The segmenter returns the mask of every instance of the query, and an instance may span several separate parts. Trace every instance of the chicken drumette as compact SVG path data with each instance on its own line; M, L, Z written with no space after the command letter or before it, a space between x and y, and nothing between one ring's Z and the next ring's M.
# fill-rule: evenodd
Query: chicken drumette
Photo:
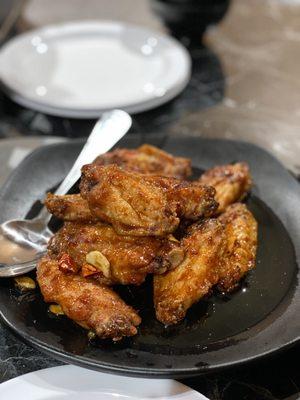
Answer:
M215 198L219 205L217 213L221 213L225 211L227 206L238 201L241 201L248 193L252 185L252 180L248 165L245 163L235 163L237 164L232 164L217 166L207 171L199 178L199 183L211 186L215 188L216 192Z
M189 159L179 157L175 157L168 153L148 144L145 144L136 149L117 149L100 156L94 161L95 164L102 165L116 164L120 167L129 171L147 174L152 174L170 177L174 177L180 179L185 179L191 175L191 163Z
M240 203L236 203L229 206L226 210L218 219L220 222L224 224L227 244L226 245L226 252L219 269L219 275L218 288L224 292L228 292L234 289L238 284L241 279L247 272L255 267L255 263L257 247L257 222L254 217L245 204Z
M39 262L37 268L37 279L42 293L46 302L59 304L66 315L78 324L86 329L93 330L100 338L110 338L114 340L118 340L125 336L134 336L137 332L137 326L140 324L141 320L137 313L129 306L114 292L109 288L100 284L95 281L86 279L79 275L71 273L65 273L60 270L58 262L48 257L44 257Z
M62 228L53 236L48 245L48 254L57 260L64 262L66 257L69 264L80 274L96 279L101 283L109 285L118 284L130 284L139 285L144 281L147 274L152 273L162 273L177 266L184 259L184 252L178 243L172 238L141 237L123 236L118 235L111 226L100 222L94 223L70 222L66 222ZM94 256L96 263L91 262ZM97 256L101 258L97 264Z
M201 217L210 215L217 209L217 204L214 199L215 191L212 187L202 185L197 182L186 182L171 178L133 173L121 169L115 165L101 166L90 164L82 167L82 177L80 187L82 197L87 200L91 213L100 220L112 224L117 233L123 235L143 236L147 235L156 236L163 236L176 230L181 219L196 220Z
M199 300L211 290L214 285L218 284L219 289L223 291L231 291L248 271L254 267L257 244L257 224L254 218L245 205L238 203L228 207L226 212L217 219L212 219L199 223L194 224L188 228L187 236L181 242L186 255L185 259L177 268L162 275L154 277L154 301L157 319L165 324L174 324L183 319L189 307Z
M225 234L223 226L220 222L215 219L209 219L199 224L197 223L190 227L186 237L181 241L186 254L184 261L175 269L159 276L154 276L154 303L156 311L156 316L158 320L165 324L175 324L184 318L187 311L191 306L201 298L209 293L211 289L218 281L218 272L220 260L222 259L225 251Z
M80 194L62 195L55 195L48 193L44 202L45 205L50 213L54 215L57 218L66 221L88 222L97 221L97 218L92 215L86 200L82 198Z

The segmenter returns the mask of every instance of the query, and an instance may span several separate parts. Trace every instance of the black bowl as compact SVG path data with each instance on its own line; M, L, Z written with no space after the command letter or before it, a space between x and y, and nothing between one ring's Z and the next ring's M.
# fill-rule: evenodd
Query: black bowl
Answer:
M207 27L220 21L227 11L231 0L152 0L152 9L159 17L163 19L165 23L175 37L182 37L186 36L192 40L200 40Z

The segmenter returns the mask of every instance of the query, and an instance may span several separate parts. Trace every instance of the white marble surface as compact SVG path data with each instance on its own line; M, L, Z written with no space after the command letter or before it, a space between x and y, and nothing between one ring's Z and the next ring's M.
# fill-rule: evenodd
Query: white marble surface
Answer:
M289 3L276 0L233 0L229 13L218 27L211 29L206 36L206 43L220 60L225 78L224 97L216 106L197 112L190 112L171 128L172 132L178 134L187 134L245 140L259 145L270 151L289 168L299 175L300 171L300 79L300 2Z

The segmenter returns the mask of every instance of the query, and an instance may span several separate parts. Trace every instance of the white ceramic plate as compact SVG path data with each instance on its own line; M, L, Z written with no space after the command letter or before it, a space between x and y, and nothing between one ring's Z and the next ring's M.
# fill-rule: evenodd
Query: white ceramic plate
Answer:
M7 399L38 400L114 400L117 398L121 400L144 400L148 399L165 400L208 400L205 396L174 380L157 380L125 377L101 373L69 365L51 368L30 373L10 380L0 385L0 399Z
M141 27L115 22L90 21L60 24L47 27L19 35L8 42L0 51L0 78L4 87L13 100L22 105L45 113L67 117L84 118L97 118L103 111L114 108L120 108L132 113L144 111L160 105L173 98L183 90L190 78L191 63L189 54L181 44L172 38Z

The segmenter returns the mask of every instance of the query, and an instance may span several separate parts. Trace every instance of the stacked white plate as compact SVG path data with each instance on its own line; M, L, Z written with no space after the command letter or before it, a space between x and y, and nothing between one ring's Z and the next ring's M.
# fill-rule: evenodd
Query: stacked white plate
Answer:
M131 113L141 112L158 106L172 99L182 91L190 79L191 63L189 54L183 46L176 40L160 33L132 25L118 22L91 21L59 24L28 32L11 39L0 51L0 78L3 88L13 100L22 105L49 114L77 118L97 118L103 111L114 108L120 108Z

